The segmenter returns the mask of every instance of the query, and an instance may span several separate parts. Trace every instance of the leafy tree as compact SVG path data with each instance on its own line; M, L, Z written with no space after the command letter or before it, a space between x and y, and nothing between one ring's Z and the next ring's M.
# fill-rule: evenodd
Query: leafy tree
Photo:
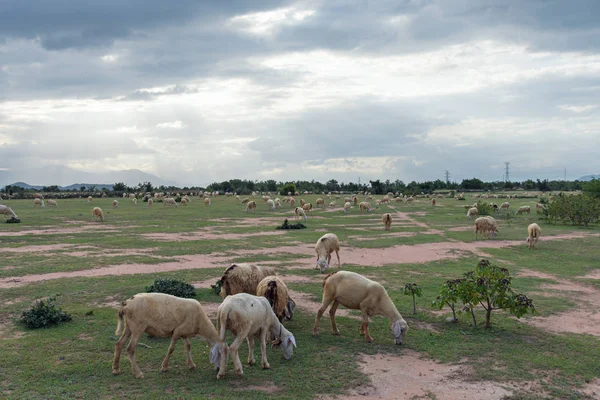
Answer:
M452 311L453 315L453 322L458 322L458 319L456 315L456 303L460 300L459 293L459 289L460 285L464 279L455 279L451 280L447 280L440 288L439 294L436 299L432 303L432 305L440 310L445 306L443 305L448 305Z
M280 189L280 194L284 196L287 196L288 191L289 192L293 194L296 192L296 185L293 183L289 183L285 185Z
M484 183L480 180L476 178L472 178L474 179L467 179L463 180L461 184L460 183L461 188L465 189L469 189L482 190L484 187Z
M408 283L404 286L403 291L404 295L408 295L412 296L413 302L413 314L417 314L416 309L416 300L415 296L417 297L421 297L422 295L422 289L415 283Z
M383 186L379 179L375 181L369 181L371 186L371 193L376 194L382 194L384 189L383 190Z
M80 189L81 192L84 192L86 190L86 186L81 186Z
M583 183L582 188L585 194L595 197L600 198L600 180L598 179L594 179L590 181Z

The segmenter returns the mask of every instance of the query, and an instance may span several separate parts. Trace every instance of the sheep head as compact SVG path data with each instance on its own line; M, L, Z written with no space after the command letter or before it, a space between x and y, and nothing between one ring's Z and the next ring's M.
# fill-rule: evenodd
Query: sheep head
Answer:
M283 321L291 320L293 316L293 314L296 304L292 299L288 297L286 309L285 307L284 311Z
M225 357L227 357L227 351L228 347L227 347L226 343L217 343L211 348L209 356L210 363L214 365L216 369L219 369L221 360L222 352L225 352Z
M329 266L326 259L324 258L320 258L317 262L317 263L316 267L319 268L320 272L322 273L326 272L325 271Z
M405 320L401 319L400 319L392 323L392 330L394 335L395 343L396 345L400 345L403 344L407 330L408 330L408 326Z
M288 360L292 357L293 349L297 345L293 334L286 329L281 325L281 335L279 339L281 340L281 348L285 359Z

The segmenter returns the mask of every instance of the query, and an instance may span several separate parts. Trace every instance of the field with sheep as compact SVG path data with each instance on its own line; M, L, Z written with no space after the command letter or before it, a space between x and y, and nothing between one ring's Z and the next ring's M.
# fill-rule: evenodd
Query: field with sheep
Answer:
M281 398L514 399L600 399L600 226L591 224L587 229L541 221L536 213L536 199L510 199L510 210L495 212L499 232L493 240L474 237L473 219L467 219L465 206L476 201L468 194L464 202L450 198L436 199L436 206L423 197L412 202L383 204L362 215L357 205L344 214L343 200L314 195L299 196L314 205L318 196L338 206L308 211L307 229L277 230L286 218L295 223L289 203L272 212L258 196L256 212L247 212L235 197L216 196L208 207L196 196L188 206L171 207L119 199L119 208L112 208L112 198L58 200L58 207L33 208L33 200L4 200L19 216L21 224L0 223L0 398L36 399L97 398ZM226 377L217 381L214 366L209 363L209 346L199 338L192 339L192 356L198 369L188 370L182 340L177 343L168 372L159 372L171 339L143 335L135 356L145 378L135 379L125 350L121 358L121 375L111 374L118 306L132 295L143 292L158 278L173 278L195 285L197 297L214 324L221 298L211 287L231 263L247 262L274 267L288 286L296 307L292 320L283 323L296 337L297 346L291 359L286 361L277 347L267 348L270 369L247 365L247 345L240 348L245 377L236 376L230 359ZM409 326L404 344L397 346L387 318L373 315L368 329L375 342L371 343L359 334L360 312L339 307L336 320L341 336L332 335L328 311L320 321L320 336L313 337L312 330L321 299L323 277L338 269L335 253L325 274L316 269L315 242L327 231L339 235L341 267L381 283ZM493 311L490 329L484 329L484 309L480 306L474 310L478 324L475 329L470 313L459 313L457 323L449 322L450 308L432 308L443 283L473 270L482 257L510 272L513 289L532 298L536 312L517 318L503 310ZM53 298L72 320L47 329L28 329L20 321L21 315L39 299ZM527 225L537 221L542 231L537 250L527 248ZM413 315L413 299L402 290L407 283L417 283L423 294L416 298L417 313ZM104 210L104 222L93 221L92 208L98 206ZM383 230L382 213L392 214L391 231ZM530 205L531 214L516 215L516 209ZM259 360L260 346L253 351ZM228 333L227 344L234 338Z

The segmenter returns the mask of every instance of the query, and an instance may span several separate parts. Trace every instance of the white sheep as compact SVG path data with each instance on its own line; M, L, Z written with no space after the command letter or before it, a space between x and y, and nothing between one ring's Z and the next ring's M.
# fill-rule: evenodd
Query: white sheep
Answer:
M374 341L368 331L369 317L375 315L382 315L388 318L397 345L401 345L404 341L408 326L393 303L384 287L380 284L354 272L346 271L337 271L324 278L322 304L318 311L313 329L313 336L318 336L318 328L320 319L328 307L332 303L329 313L333 332L336 336L340 334L335 322L335 314L339 304L351 309L361 310L362 323L360 330L361 335L363 334L368 342Z
M44 208L45 207L44 200L40 198L35 198L33 202L34 204L34 208L37 208L35 207L40 206L42 208Z
M274 203L276 208L279 209L281 208L281 200L279 198L275 198Z
M137 205L137 198L134 197L132 200L132 204L135 205Z
M217 330L223 343L225 340L226 330L230 330L236 337L228 349L227 355L221 357L219 371L217 377L219 379L225 376L228 356L230 353L237 374L243 377L243 370L238 351L243 341L247 340L249 350L248 365L255 365L254 350L254 340L256 336L260 339L261 357L261 365L264 370L270 368L266 355L266 337L267 333L280 340L283 354L285 359L291 358L296 342L293 334L284 327L275 314L266 298L243 293L226 297L217 310Z
M308 219L307 217L304 209L300 207L296 207L294 210L295 215L295 219L298 220L301 216L304 221L305 221Z
M48 199L47 202L48 207L58 207L57 201L52 199Z
M431 203L432 206L436 206L436 199L434 198L432 198Z
M207 206L211 206L211 199L209 197L205 197L203 201L206 207Z
M345 214L347 214L350 210L352 206L352 203L347 201L344 205L344 209L343 209Z
M509 202L503 202L500 207L500 209L504 209L508 210L510 206Z
M336 205L336 201L332 201L329 203L329 207L335 207Z
M10 216L13 218L18 219L18 217L14 211L8 206L4 205L0 205L0 214L4 214L7 219L9 215Z
M316 203L316 207L322 206L321 207L321 208L325 208L325 202L322 198L318 198L315 203Z
M189 202L188 199L186 199L185 197L180 200L180 204L183 206L187 206Z
M118 200L114 199L116 200L113 200L112 205L113 208L118 208Z
M168 197L163 199L163 207L169 206L173 206L178 207L178 204L175 199L171 197Z
M96 218L95 219L100 221L104 221L104 217L102 209L99 207L94 207L92 211L92 219Z
M386 231L391 231L392 217L390 213L384 213L382 216L382 221L384 225Z
M469 208L466 215L467 219L471 219L474 216L479 215L479 211L477 207L472 207L470 208Z
M87 199L87 203L91 203L93 199L92 196L88 196Z
M250 201L248 202L247 202L245 211L246 213L250 210L254 210L255 213L256 207L256 202L254 201Z
M369 213L373 210L368 202L362 202L359 204L360 210L360 212L363 213L363 211Z
M530 214L531 210L530 206L523 206L519 207L516 213L518 215L525 213Z
M341 268L340 258L339 256L340 244L337 235L331 233L327 233L322 236L315 244L315 249L317 257L316 269L319 268L322 274L329 266L331 259L331 255L334 250L338 260L338 268Z
M147 207L152 207L153 203L153 199L151 198L149 198L147 202Z
M161 365L161 371L168 371L169 365L169 359L173 352L177 341L181 337L185 344L188 369L196 368L191 356L191 350L190 337L201 336L211 347L209 359L217 369L220 365L222 357L227 357L227 346L224 339L220 339L217 331L199 302L194 299L187 299L161 293L138 293L123 303L118 313L118 324L115 334L121 336L115 347L112 374L120 374L119 364L121 351L126 341L131 337L127 350L132 369L136 378L143 378L143 374L135 359L135 350L141 337L144 332L155 337L171 337L171 342L166 356Z
M266 202L268 210L273 211L276 209L274 200L273 200L269 198Z
M536 249L538 248L537 245L539 238L541 234L541 229L537 223L533 223L528 226L527 231L528 229L528 237L526 241L528 245L528 247L530 250L532 246Z
M485 217L480 217L475 220L474 225L475 237L477 241L478 236L478 232L482 232L482 234L487 235L492 239L494 238L498 231L497 224L494 218L490 216L483 216Z

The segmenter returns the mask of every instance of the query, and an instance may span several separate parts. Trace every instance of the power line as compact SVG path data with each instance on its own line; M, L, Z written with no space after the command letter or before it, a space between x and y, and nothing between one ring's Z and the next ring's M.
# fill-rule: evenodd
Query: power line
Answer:
M446 170L445 173L446 182L447 184L451 183L449 181L450 174L448 170Z
M509 170L510 162L505 162L505 182L509 182L510 181L509 174Z

